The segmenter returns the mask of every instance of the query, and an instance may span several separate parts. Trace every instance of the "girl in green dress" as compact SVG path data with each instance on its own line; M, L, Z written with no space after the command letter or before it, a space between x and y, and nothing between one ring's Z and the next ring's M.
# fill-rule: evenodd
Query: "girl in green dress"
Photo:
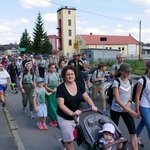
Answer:
M52 92L53 93L49 96L47 96L47 104L48 114L50 121L50 125L53 126L57 126L57 112L56 114L57 106L57 101L56 96L57 86L59 85L59 81L60 81L58 73L54 70L56 70L55 65L54 63L50 63L48 66L47 71L45 73L45 82L44 86L48 92Z

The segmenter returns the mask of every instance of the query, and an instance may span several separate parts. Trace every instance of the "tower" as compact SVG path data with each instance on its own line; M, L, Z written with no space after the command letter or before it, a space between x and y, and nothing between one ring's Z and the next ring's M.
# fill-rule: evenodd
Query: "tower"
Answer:
M66 6L64 7L63 7L59 9L58 9L57 13L58 25L58 34L59 54L64 54L68 56L74 52L74 46L76 34L76 9L74 8L70 8Z

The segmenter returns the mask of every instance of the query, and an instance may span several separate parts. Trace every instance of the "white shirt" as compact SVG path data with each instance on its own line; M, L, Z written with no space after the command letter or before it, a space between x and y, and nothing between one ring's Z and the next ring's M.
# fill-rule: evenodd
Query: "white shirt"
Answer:
M141 100L139 102L140 106L150 108L150 79L147 78L147 76L145 76L146 78L146 84L145 88L144 88L142 93ZM140 83L141 83L142 86L144 82L144 81L141 77L138 81Z
M3 71L0 71L0 84L2 85L3 84L7 84L7 80L10 76L6 70L4 68Z

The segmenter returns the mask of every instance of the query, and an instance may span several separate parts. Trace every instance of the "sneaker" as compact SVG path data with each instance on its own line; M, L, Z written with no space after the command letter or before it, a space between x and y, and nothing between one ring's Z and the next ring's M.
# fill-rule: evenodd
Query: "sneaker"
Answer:
M36 119L35 118L33 114L30 114L30 118L32 119Z
M141 144L140 138L137 138L138 146L140 148L144 148L144 144L142 142Z
M62 150L66 150L66 147L64 141L61 139L57 140L61 143L61 146Z
M56 127L57 126L57 122L56 121L52 121L51 120L50 125Z
M39 130L43 130L43 127L41 123L39 122L37 122L37 125Z
M43 124L43 130L48 130L48 128L46 124Z
M103 110L103 114L109 117L110 117L110 114L105 110Z
M6 103L4 102L2 102L2 107L5 107Z
M26 108L24 106L22 110L23 114L27 113L26 112Z

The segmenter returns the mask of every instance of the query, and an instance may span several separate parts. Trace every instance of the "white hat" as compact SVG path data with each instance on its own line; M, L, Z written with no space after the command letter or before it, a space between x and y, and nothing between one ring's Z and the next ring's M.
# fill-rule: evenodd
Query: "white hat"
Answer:
M109 132L113 134L115 133L115 127L110 123L106 123L103 125L103 129L99 131L101 133L105 131Z
M22 59L19 55L18 59Z
M32 55L30 55L30 57L35 57Z

